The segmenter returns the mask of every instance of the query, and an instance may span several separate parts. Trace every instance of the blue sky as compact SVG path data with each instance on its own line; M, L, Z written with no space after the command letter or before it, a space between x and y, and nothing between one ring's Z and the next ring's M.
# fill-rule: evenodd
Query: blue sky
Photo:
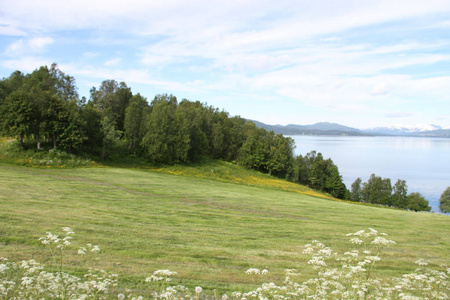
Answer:
M380 0L350 1L342 0L252 1L171 0L161 1L129 0L125 1L45 0L0 0L0 77L8 77L15 69L28 73L41 66L56 62L62 71L76 79L80 95L89 98L89 89L107 79L124 80L134 93L140 93L150 100L158 93L172 93L180 99L198 100L236 115L270 124L310 124L325 121L361 128L377 126L431 124L450 127L450 0Z

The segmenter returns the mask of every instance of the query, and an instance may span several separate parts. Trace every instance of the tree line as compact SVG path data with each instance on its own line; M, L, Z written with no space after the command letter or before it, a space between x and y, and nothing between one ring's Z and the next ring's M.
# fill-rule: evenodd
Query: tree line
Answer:
M392 186L390 178L382 178L372 173L367 182L363 182L359 177L351 184L350 201L369 203L416 211L430 211L431 209L428 202L421 194L416 192L408 194L407 184L405 180L400 179Z
M409 209L414 209L391 195L394 200L387 200L387 187L391 184L363 184L360 197L356 189L350 192L346 187L338 168L331 159L324 159L321 153L313 151L304 156L293 156L294 142L291 138L258 127L252 122L238 116L231 116L226 112L200 102L183 99L179 101L175 96L167 94L156 95L150 102L140 94L134 94L125 82L118 82L114 80L104 80L99 87L91 88L89 100L79 96L74 78L62 72L54 63L51 67L43 66L29 74L16 71L7 78L0 80L0 130L2 134L16 137L20 148L26 147L25 141L33 141L33 147L37 150L52 148L79 154L87 154L98 157L102 160L113 159L115 155L132 155L143 158L154 164L165 164L186 163L199 161L206 157L234 162L242 166L305 185L338 198L364 202L375 203ZM379 188L380 198L375 197L369 190L369 185L371 191Z

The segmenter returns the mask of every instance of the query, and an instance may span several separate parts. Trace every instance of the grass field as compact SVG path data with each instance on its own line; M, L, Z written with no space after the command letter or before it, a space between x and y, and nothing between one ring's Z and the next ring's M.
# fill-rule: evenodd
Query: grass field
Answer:
M47 252L37 239L47 231L59 233L62 226L69 226L75 231L78 244L94 243L102 247L102 254L88 265L119 273L124 286L142 288L144 279L157 269L168 269L179 272L174 282L190 286L200 285L207 289L237 290L253 286L253 280L244 274L249 267L268 268L270 272L266 280L282 280L283 269L296 268L306 277L313 271L305 263L307 259L302 253L303 245L316 238L336 250L348 250L348 233L371 227L388 234L398 244L387 250L375 272L387 276L404 274L415 269L414 261L420 258L429 259L435 265L450 263L450 217L431 213L418 213L349 203L324 197L312 190L240 168L229 163L212 162L196 167L177 166L152 170L113 167L67 168L33 168L0 163L0 256L15 260L35 258L39 262L48 262ZM67 258L69 265L77 266L79 258L75 255Z

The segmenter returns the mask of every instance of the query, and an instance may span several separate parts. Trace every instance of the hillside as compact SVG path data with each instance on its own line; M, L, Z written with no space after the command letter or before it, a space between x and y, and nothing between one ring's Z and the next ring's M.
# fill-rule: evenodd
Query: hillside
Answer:
M358 129L334 123L322 122L310 125L301 125L289 124L284 126L282 125L270 125L254 120L250 120L254 122L259 128L263 128L269 131L272 131L277 134L290 135L320 135L343 136L400 136L423 137L441 137L446 138L450 137L450 129L444 129L437 125L433 125L418 127L413 126L407 127L398 126L384 127L378 127L363 129Z
M349 127L334 123L322 122L310 125L299 125L291 124L283 126L281 125L268 125L258 121L250 120L255 123L258 127L263 128L269 131L273 131L277 134L290 135L316 135L357 136L372 136L373 134Z
M414 270L414 261L420 258L431 259L434 266L450 261L450 219L446 216L427 213L419 213L355 204L324 198L308 189L276 179L226 163L215 161L200 165L188 167L182 166L154 169L99 167L69 169L65 168L32 168L0 163L0 256L16 260L34 258L39 261L46 261L45 250L36 240L47 231L57 232L63 226L70 226L76 233L76 239L80 244L93 243L100 245L103 253L91 266L119 273L124 284L139 289L143 288L143 279L157 269L170 269L178 272L175 282L191 286L200 285L208 289L216 288L220 291L238 290L253 285L253 280L244 274L249 267L268 268L271 275L266 279L281 282L284 268L298 268L305 278L314 271L306 265L307 257L301 253L304 245L315 238L339 250L348 249L345 234L370 227L386 232L397 242L396 246L388 250L375 271L382 275L399 275ZM79 269L78 258L74 256L69 258L75 269Z

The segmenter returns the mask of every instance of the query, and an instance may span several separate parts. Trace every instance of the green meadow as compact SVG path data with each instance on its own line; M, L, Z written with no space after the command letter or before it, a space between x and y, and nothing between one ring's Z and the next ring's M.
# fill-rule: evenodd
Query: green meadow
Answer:
M88 267L100 268L120 275L120 281L124 286L140 290L145 289L144 279L158 269L168 269L178 272L173 282L192 287L200 285L207 290L217 289L221 291L244 290L262 282L245 274L248 268L266 268L270 271L264 281L282 281L284 269L295 268L306 278L315 271L306 264L308 257L302 254L303 246L313 240L318 240L338 251L352 249L345 234L363 229L374 228L389 235L398 244L386 249L374 272L381 276L399 276L416 269L415 261L421 258L430 260L432 267L450 263L450 216L429 213L419 213L338 201L304 187L244 169L230 163L212 161L196 166L177 166L161 168L88 167L82 168L37 168L0 163L0 256L16 261L33 258L42 263L51 263L47 251L38 239L48 231L61 235L61 227L68 226L75 231L74 250L64 260L69 271L77 272ZM102 253L86 263L76 253L76 245L81 246L87 243L99 245Z

